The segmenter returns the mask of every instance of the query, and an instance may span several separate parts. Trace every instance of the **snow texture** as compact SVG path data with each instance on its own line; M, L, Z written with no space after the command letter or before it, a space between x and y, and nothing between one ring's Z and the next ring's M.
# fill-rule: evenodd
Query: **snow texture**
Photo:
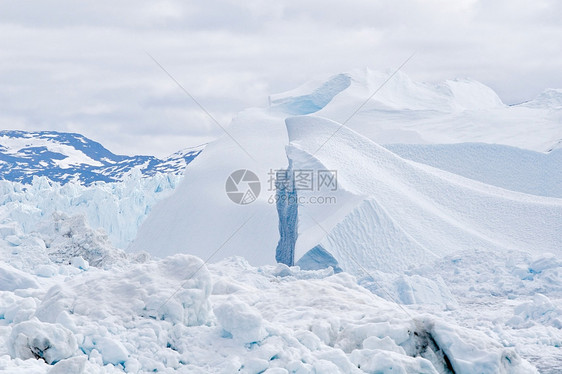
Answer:
M231 258L206 266L197 257L177 255L166 259L107 269L91 268L63 275L66 265L57 265L60 275L49 278L35 277L40 289L25 293L0 293L0 315L8 318L0 318L0 349L0 369L9 372L58 373L141 373L150 372L221 373L230 372L253 373L266 372L309 373L394 373L442 373L452 364L456 373L491 372L519 373L536 371L512 348L506 348L487 335L451 325L437 317L422 315L404 309L375 295L357 284L357 280L346 273L334 274L332 269L306 271L284 265L254 268L241 258ZM20 321L12 320L7 310L19 309Z

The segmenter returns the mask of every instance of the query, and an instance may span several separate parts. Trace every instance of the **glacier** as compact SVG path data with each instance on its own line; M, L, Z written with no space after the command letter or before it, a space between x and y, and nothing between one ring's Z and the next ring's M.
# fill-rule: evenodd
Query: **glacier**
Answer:
M286 119L290 142L288 153L295 169L310 169L313 164L312 159L323 168L338 170L338 188L363 197L363 201L351 208L346 217L334 226L332 222L324 222L324 217L330 217L331 206L323 206L323 212L318 212L319 208L313 207L313 211L307 212L308 204L300 208L299 240L303 240L305 244L296 246L296 257L303 256L311 240L302 237L306 235L317 236L317 230L307 234L308 227L320 226L330 234L318 240L336 258L344 270L351 271L357 268L356 262L362 263L364 267L378 270L401 271L414 264L419 265L458 251L477 249L499 252L516 249L538 254L544 252L560 253L562 238L559 234L562 230L562 203L557 199L513 192L483 184L442 171L404 160L359 134L333 121L312 117L295 117ZM301 194L318 192L301 191Z
M557 90L513 107L504 106L491 89L468 79L436 84L418 83L401 74L345 126L340 125L371 89L389 74L359 70L308 84L291 92L271 96L270 107L247 109L236 116L227 130L240 144L225 136L208 145L185 169L185 176L157 174L148 177L135 168L117 182L54 181L40 176L25 183L0 180L0 371L35 373L214 372L221 373L393 373L556 373L561 366L560 349L562 342L562 262L560 258L562 223L558 142L562 137L557 126ZM231 173L242 168L254 172L261 181L261 192L253 202L239 206L229 199L224 184ZM277 172L312 170L312 185L320 185L319 171L337 171L337 188L282 190ZM532 115L538 131L522 141ZM508 126L503 126L521 113L525 115Z
M54 214L82 215L89 226L103 230L113 245L119 248L125 248L134 239L138 228L158 200L170 195L182 179L181 175L159 173L152 177L144 177L139 169L135 169L120 182L105 183L101 182L86 186L78 182L61 183L53 181L46 177L34 177L29 184L0 180L0 226L15 226L23 233L30 233L38 230L41 223L48 220Z
M465 131L491 143L498 142L494 120L510 123L514 110L534 110L534 126L543 127L535 139L548 140L542 151L560 139L560 128L553 116L557 108L546 110L538 105L505 106L493 91L480 83L466 79L435 84L414 82L401 72L355 117L344 126L376 143L379 137L371 131L383 123L393 126L402 145L394 147L403 156L441 168L434 172L396 157L394 164L407 180L406 170L420 170L420 186L409 180L407 189L432 188L424 178L431 175L431 181L440 181L440 189L433 188L435 196L465 183L483 205L487 203L490 188L442 171L457 172L482 182L529 195L524 196L498 190L491 193L507 204L513 200L513 207L534 200L530 206L546 206L541 212L548 211L551 201L555 208L549 214L544 236L536 235L537 241L527 239L523 244L511 239L504 231L520 237L531 229L505 214L505 222L496 216L501 209L488 216L473 214L472 222L464 228L458 212L466 212L471 202L456 201L441 212L431 206L431 198L423 208L418 202L406 208L398 197L407 194L412 201L421 196L406 191L384 196L396 196L397 217L414 217L413 210L405 213L404 209L418 209L419 216L430 220L425 226L413 222L404 230L376 203L360 192L344 188L331 194L338 201L334 206L307 203L308 214L299 216L298 241L294 262L316 245L359 204L363 204L367 217L379 216L405 247L429 260L438 258L442 254L472 245L484 248L527 246L536 249L544 243L546 252L559 244L549 224L556 221L559 204L554 200L541 200L530 195L557 197L560 175L557 171L558 152L542 155L537 153L533 135L525 135L525 149L515 148L518 132L528 133L528 123L511 125L503 134L499 145L483 144L470 160L452 156L464 145L446 145L452 150L441 158L437 152L440 146L434 145L433 161L418 158L420 145L408 145L400 127L402 122L423 132L426 128L418 123L420 113L429 116L435 124L447 129L439 133L454 137L446 141L431 131L415 136L430 139L434 143L465 142L473 139L465 137ZM252 108L239 113L229 126L229 131L239 144L226 135L211 143L204 152L187 167L188 177L178 188L176 193L155 206L130 247L131 251L147 251L159 257L184 251L207 259L212 252L214 260L236 255L251 259L255 265L275 263L275 249L280 241L278 213L274 203L276 191L267 185L272 170L285 170L288 164L286 148L290 141L285 121L293 112L299 112L302 102L315 101L315 112L307 114L310 118L345 119L368 95L388 74L363 69L328 78L325 83L313 82L293 91L271 96L269 108ZM251 170L260 178L264 191L254 203L242 207L232 204L224 193L224 182L230 173L241 169ZM526 168L510 178L494 172L495 168L479 169L478 164L487 164L490 158L497 159L496 165L500 167L513 157L525 162ZM350 156L354 151L349 155L339 154L341 160L350 159L343 170L361 170L365 162ZM392 183L400 183L390 168L379 176L390 190ZM297 168L317 170L323 165L323 159L307 160L308 164L302 164ZM434 219L444 220L443 233L426 231ZM324 131L308 134L308 141L328 138ZM488 114L489 110L496 111L486 121L464 116ZM389 121L385 116L392 108L402 116ZM374 157L392 158L391 153L380 150ZM322 226L312 221L311 217L322 217ZM183 213L189 211L199 211L197 218ZM424 231L426 240L411 234ZM407 261L403 260L395 269L408 266ZM232 238L214 233L236 233ZM302 125L295 125L294 129L308 125L304 116ZM481 122L483 127L465 129ZM448 205L443 196L437 203ZM441 114L448 119L441 124Z

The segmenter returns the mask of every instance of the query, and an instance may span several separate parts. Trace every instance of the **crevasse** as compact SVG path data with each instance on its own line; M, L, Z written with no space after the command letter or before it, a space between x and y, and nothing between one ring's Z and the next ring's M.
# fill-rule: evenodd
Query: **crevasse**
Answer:
M297 191L294 185L292 161L290 159L287 170L278 171L275 184L276 188L276 203L279 219L279 228L280 238L276 250L276 261L290 266L294 266L295 246L298 234L297 228L298 216L298 202Z

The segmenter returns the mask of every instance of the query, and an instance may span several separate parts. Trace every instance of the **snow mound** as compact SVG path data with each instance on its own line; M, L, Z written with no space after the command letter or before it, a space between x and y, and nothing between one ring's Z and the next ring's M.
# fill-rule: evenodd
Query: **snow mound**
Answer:
M447 357L451 367L455 373L515 373L519 374L532 373L538 373L538 371L527 362L521 359L513 349L505 348L499 344L487 338L484 334L466 330L462 328L452 326L446 323L439 321L437 322L425 320L423 323L428 334L426 338L432 340Z
M274 108L290 114L299 115L303 115L316 112L323 108L338 94L349 87L351 83L351 77L346 74L340 74L332 77L327 81L319 85L315 82L311 82L295 90L280 94L270 96L270 105Z
M26 273L17 269L10 265L2 262L0 262L0 291L14 291L18 289L35 288L39 287L37 283L33 278Z
M442 144L473 142L500 144L542 152L554 149L562 137L559 124L561 119L560 90L548 90L533 101L519 105L505 106L492 89L476 81L467 78L435 83L415 82L402 71L391 77L391 72L379 72L366 69L352 71L346 74L351 80L349 86L339 92L322 108L313 112L317 115L342 123L350 119L346 125L379 144L401 143ZM281 98L287 114L308 114L314 111L302 112L301 107L310 107L310 97L333 95L330 83L340 75L325 79L325 83L308 84L294 91L272 96ZM361 107L360 111L351 118L354 111ZM276 108L274 99L271 108ZM366 101L376 91L376 95Z
M522 328L527 327L536 323L552 326L558 329L562 329L562 309L552 302L547 296L540 294L536 294L533 298L533 300L519 305L514 309L514 316L507 322L507 324L516 328Z
M80 267L87 268L85 261L92 266L101 267L108 267L122 261L126 256L124 252L113 248L109 242L107 237L102 230L93 230L86 224L84 216L80 215L70 217L60 213L54 213L52 219L44 222L39 228L41 237L45 243L50 259L56 263L69 263ZM82 259L81 263L78 262L78 258Z
M466 110L480 110L504 106L493 90L479 82L469 79L457 79L435 84L414 81L403 72L399 72L391 77L391 72L379 72L366 69L358 69L347 73L335 75L322 82L310 82L294 90L270 96L270 100L272 107L283 110L289 114L309 114L315 112L328 117L333 114L337 116L348 115L388 80L367 105L366 110L378 109L412 111L420 110L442 112L456 112ZM346 118L337 118L342 121Z
M229 298L227 301L214 307L214 313L223 329L234 338L244 343L250 343L262 341L268 334L263 326L263 319L258 311L239 301L234 298Z
M551 109L562 109L562 89L548 89L543 91L539 96L532 100L521 104L522 106L538 108Z
M283 114L256 109L249 109L237 115L229 126L229 132L236 141L225 135L207 146L204 152L193 161L186 170L186 177L173 195L157 204L139 229L137 236L128 249L130 251L145 251L155 256L164 256L180 252L193 254L206 260L212 256L213 261L232 256L241 256L253 260L254 264L275 264L275 248L279 239L278 226L278 217L275 207L272 172L286 168L287 160L284 147L288 143ZM250 170L259 178L261 186L260 192L255 201L245 205L235 204L227 195L225 186L230 174L239 170ZM244 184L239 187L244 192Z
M129 260L135 262L143 262L148 254L128 254L114 247L110 244L106 234L100 229L94 230L89 227L83 215L71 216L61 213L55 213L50 217L44 217L37 226L35 231L25 235L17 226L7 225L16 228L18 241L17 245L10 244L2 247L1 243L10 242L0 236L0 251L4 260L9 262L19 270L47 278L57 275L60 270L52 264L67 264L74 268L87 270L90 265L102 268L125 266Z
M296 169L309 169L315 159L325 170L338 170L338 189L363 197L364 201L355 206L345 206L349 213L337 224L329 220L333 206L305 206L299 208L299 236L296 249L298 258L310 249L311 237L318 237L317 242L338 260L343 269L357 273L359 263L368 269L391 271L403 270L413 265L419 265L458 251L478 248L496 252L517 249L538 253L545 252L560 253L562 237L558 235L562 228L562 204L560 200L516 193L486 185L418 164L406 161L349 129L329 120L312 117L297 117L287 120L291 145L287 151ZM303 191L302 195L313 193L319 193ZM331 137L320 150L322 144Z

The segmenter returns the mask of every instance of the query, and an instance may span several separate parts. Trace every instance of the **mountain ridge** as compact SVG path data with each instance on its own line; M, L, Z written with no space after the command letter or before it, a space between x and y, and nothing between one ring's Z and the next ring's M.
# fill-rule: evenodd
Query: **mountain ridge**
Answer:
M45 176L54 181L63 184L74 181L87 185L97 182L113 182L122 181L124 177L137 168L143 176L152 176L158 173L182 174L185 168L203 149L204 145L191 148L185 148L163 159L153 156L137 155L133 156L117 155L106 149L103 145L80 134L52 131L0 130L0 179L28 183L32 181L34 176Z

